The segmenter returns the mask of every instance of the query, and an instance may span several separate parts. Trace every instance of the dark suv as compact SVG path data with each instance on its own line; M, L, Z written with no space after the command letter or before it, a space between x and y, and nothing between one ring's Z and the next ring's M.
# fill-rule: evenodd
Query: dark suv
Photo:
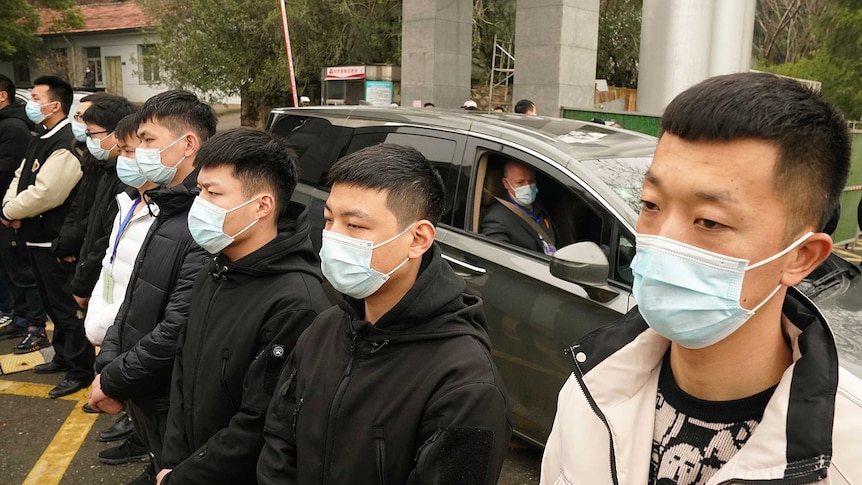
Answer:
M515 433L541 446L549 434L556 408L557 393L570 372L561 349L596 327L613 321L632 308L630 262L634 252L634 228L640 206L640 185L657 143L654 137L595 124L556 118L401 108L336 107L328 108L274 109L268 121L268 129L286 139L296 152L301 178L293 199L310 207L313 243L319 250L324 202L328 196L327 171L340 156L383 142L414 146L436 165L446 184L445 212L438 227L437 241L451 267L466 280L469 292L483 298L495 360L504 378L511 399ZM503 163L515 159L536 169L539 193L553 220L557 251L553 257L487 238L479 233L480 221L490 205L505 193L501 183ZM820 305L834 326L843 365L862 377L862 291L859 268L834 255L799 286Z

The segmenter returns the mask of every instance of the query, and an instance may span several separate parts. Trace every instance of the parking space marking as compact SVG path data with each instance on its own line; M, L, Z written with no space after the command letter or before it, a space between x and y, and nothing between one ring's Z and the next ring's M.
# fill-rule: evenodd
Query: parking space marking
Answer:
M99 415L84 413L78 409L88 400L81 394L85 391L79 391L67 397L77 396L77 403L57 433L39 458L25 479L22 485L52 485L59 484L76 454L84 442Z

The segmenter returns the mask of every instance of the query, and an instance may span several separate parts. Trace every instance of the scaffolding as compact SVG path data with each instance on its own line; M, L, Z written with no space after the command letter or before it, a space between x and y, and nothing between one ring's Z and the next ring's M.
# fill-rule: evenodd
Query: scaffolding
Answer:
M494 51L492 59L491 73L489 77L488 108L488 112L492 112L495 107L500 106L505 107L507 111L511 112L513 101L510 91L510 85L513 79L515 58L513 54L512 44L511 40L505 42L498 39L495 34L494 43ZM501 86L503 92L501 102L495 102L495 94Z

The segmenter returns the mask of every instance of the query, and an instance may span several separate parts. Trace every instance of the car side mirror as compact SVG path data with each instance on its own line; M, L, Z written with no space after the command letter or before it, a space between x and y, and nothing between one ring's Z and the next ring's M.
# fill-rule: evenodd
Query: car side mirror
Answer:
M550 272L555 277L571 282L582 285L590 298L602 302L608 302L619 294L599 287L607 285L609 269L609 261L603 250L593 242L585 241L566 246L557 250L551 257Z

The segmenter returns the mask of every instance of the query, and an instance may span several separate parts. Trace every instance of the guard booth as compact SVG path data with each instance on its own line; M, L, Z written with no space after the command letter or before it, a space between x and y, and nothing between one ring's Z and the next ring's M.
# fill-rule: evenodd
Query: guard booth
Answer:
M379 64L375 65L326 67L323 71L323 105L362 105L388 106L393 103L401 103L400 88L400 67L386 64Z

